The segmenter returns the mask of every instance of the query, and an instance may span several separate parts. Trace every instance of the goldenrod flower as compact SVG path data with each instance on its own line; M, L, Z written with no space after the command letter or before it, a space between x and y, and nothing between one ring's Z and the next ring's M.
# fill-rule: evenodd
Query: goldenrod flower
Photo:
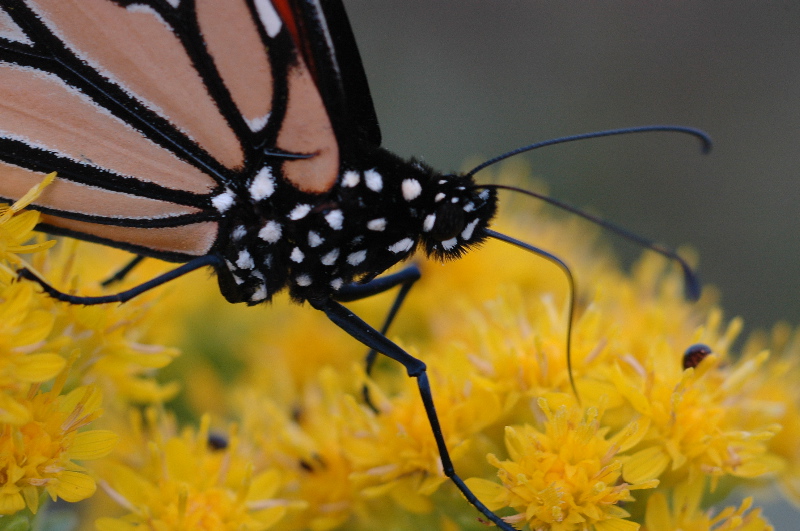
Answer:
M694 477L694 480L676 486L672 494L670 504L666 495L660 491L653 494L648 501L643 531L774 531L772 527L761 514L760 508L751 510L753 498L746 498L738 508L729 507L717 512L702 509L701 504L705 486L705 482Z
M25 263L18 255L32 253L45 250L55 245L55 240L41 241L30 243L33 236L32 232L39 220L39 213L35 211L22 211L26 207L38 197L43 189L55 179L56 173L51 173L45 177L41 183L35 186L16 202L11 205L0 204L0 282L7 284L16 278L16 272L8 265L19 266Z
M16 283L6 286L0 285L0 390L6 391L0 394L0 422L18 424L29 420L27 408L20 404L14 404L12 395L17 391L28 388L29 384L49 381L64 369L66 362L64 358L48 349L45 341L52 333L54 319L50 313L37 308L31 303L34 296L34 287L29 283Z
M624 519L630 515L620 506L622 502L634 501L630 491L655 488L659 481L653 480L630 484L622 480L622 462L616 455L637 443L643 432L635 421L610 438L606 436L608 430L600 425L601 415L596 408L590 408L584 412L578 407L561 406L555 411L551 411L547 399L539 398L538 405L546 419L543 433L532 426L506 427L506 445L510 459L502 461L490 453L489 462L499 469L501 485L475 477L468 482L477 496L493 509L511 507L518 511L517 515L504 518L511 524L527 523L532 529L550 529L556 531L592 529L598 530L638 530L638 524Z
M509 232L553 252L570 265L579 285L574 323L567 316L568 285L562 271L543 260L496 241L445 267L428 262L388 336L426 363L442 431L456 469L481 499L518 527L537 530L632 531L644 526L647 531L768 531L766 519L748 505L715 511L732 487L779 479L787 495L800 500L800 387L783 384L800 379L800 334L778 326L771 337L755 336L739 353L730 351L742 327L741 320L725 321L710 289L697 304L684 300L681 274L657 256L645 256L627 275L581 221L555 221L537 211L535 219L512 221ZM76 307L51 301L28 282L0 286L0 407L4 440L16 444L47 392L51 403L75 401L80 389L102 390L107 411L99 422L120 437L114 453L92 463L104 488L89 500L83 527L111 531L190 529L362 530L369 529L484 529L484 525L445 476L416 383L397 364L380 357L370 376L362 368L366 349L319 314L279 298L272 307L251 308L227 304L203 271L123 305ZM123 252L65 241L58 252L35 254L32 263L61 289L86 294L101 293L100 281L126 260ZM50 475L46 486L23 482L26 459L20 453L6 473L0 494L8 514L18 510L49 485L51 495L73 500L90 493L90 477L75 465L65 465L61 473L82 474L72 492ZM111 445L79 432L61 455L68 460L100 456ZM380 323L394 295L390 293L352 305L369 323ZM154 277L168 266L148 259L120 289ZM686 347L704 342L712 353L687 370L681 362ZM227 430L224 444L209 444L211 417L241 428ZM566 333L572 325L572 374L580 397L573 394L566 356ZM80 449L81 436L93 443L94 452ZM35 435L35 441L56 440L49 432ZM157 406L131 415L143 403ZM29 452L47 453L36 443Z
M299 505L275 496L282 485L280 473L270 469L255 472L251 457L241 449L235 430L226 434L227 448L217 448L209 442L209 419L205 416L198 430L186 429L176 434L173 421L150 410L147 429L153 432L149 434L137 429L138 450L102 467L103 486L112 499L124 508L128 514L120 518L101 517L95 524L99 531L164 530L230 530L255 531L268 529L281 519L289 508Z
M64 395L60 394L63 376L49 392L40 392L37 384L30 385L25 393L12 394L18 406L24 408L26 420L17 424L0 423L0 516L13 514L27 507L34 515L39 507L40 494L44 491L54 500L59 498L69 502L76 502L90 497L95 491L95 481L76 461L97 459L109 454L118 436L106 430L77 431L101 416L101 396L96 388L89 386L79 387Z

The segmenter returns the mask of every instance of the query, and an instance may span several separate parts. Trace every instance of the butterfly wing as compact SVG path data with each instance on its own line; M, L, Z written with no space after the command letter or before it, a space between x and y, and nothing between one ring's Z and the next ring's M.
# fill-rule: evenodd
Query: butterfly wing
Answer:
M14 201L48 172L58 171L58 178L33 205L44 213L43 222L58 231L168 259L185 260L212 252L223 216L212 200L223 190L245 181L271 157L283 181L303 192L322 193L334 186L339 173L340 139L376 139L377 125L359 60L343 72L361 72L357 82L345 81L333 46L338 42L351 43L353 48L342 52L349 65L356 50L344 17L344 30L331 33L318 3L257 0L138 1L110 0L11 0L0 7L0 195ZM369 103L352 121L346 111L357 103L344 100L345 89L358 95L358 104ZM331 3L334 13L344 13L339 1ZM307 158L292 158L281 155L300 154ZM295 47L296 39L309 44Z
M359 145L381 146L381 135L365 71L345 9L340 0L313 1L286 1L276 0L275 5L281 16L285 20L297 48L310 69L324 100L343 151L347 152L348 148L357 149Z

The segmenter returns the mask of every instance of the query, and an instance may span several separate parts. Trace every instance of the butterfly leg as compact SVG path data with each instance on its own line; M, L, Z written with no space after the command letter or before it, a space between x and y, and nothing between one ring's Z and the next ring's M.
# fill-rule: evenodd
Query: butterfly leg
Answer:
M315 308L325 313L330 320L354 338L370 348L400 363L406 368L407 374L417 380L417 384L441 459L444 474L453 481L456 486L470 503L488 519L504 531L516 531L512 526L505 522L497 515L486 507L472 492L456 473L445 442L434 403L431 389L424 362L410 355L384 335L361 319L351 311L332 299L315 299L308 302Z
M26 268L20 269L17 277L37 282L48 295L58 300L72 304L89 305L117 302L125 302L147 291L202 267L211 266L217 267L224 266L223 260L216 255L205 255L194 259L172 270L130 289L116 294L101 296L75 296L60 291L55 288Z
M141 255L137 255L120 269L111 276L101 282L101 286L106 287L115 283L123 280L137 265L143 261L145 257Z
M385 336L412 286L422 276L417 265L412 265L396 273L377 278L365 284L350 284L342 287L334 299L340 302L351 302L384 292L399 285L400 289L388 313L380 330L381 334ZM366 375L370 374L377 356L377 351L370 348L365 359ZM365 385L361 391L365 402L373 411L378 412L371 400L368 387Z

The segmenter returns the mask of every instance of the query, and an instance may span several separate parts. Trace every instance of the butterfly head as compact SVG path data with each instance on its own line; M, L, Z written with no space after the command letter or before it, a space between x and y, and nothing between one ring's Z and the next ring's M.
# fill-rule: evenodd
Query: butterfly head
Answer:
M496 212L496 196L493 190L475 190L472 178L458 175L442 175L436 179L433 193L425 210L426 214L422 222L421 242L428 255L440 260L446 260L459 258L472 247L479 244L486 238L484 231Z

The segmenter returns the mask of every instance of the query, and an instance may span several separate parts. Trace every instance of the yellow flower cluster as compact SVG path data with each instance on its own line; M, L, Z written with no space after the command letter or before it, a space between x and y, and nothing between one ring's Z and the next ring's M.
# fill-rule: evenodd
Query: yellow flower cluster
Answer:
M122 306L77 307L51 302L28 283L4 283L0 304L0 374L2 435L13 445L15 467L0 464L0 493L5 514L40 507L31 500L43 491L71 502L91 496L96 480L102 488L82 504L80 529L106 531L216 529L234 530L485 529L485 524L446 478L416 384L397 364L380 358L369 376L362 367L367 350L316 312L278 299L271 307L249 308L226 304L206 272L196 272ZM710 289L697 304L684 300L681 274L658 256L644 256L627 275L581 221L556 220L534 211L535 217L509 219L500 230L528 240L566 260L579 283L572 332L571 363L578 396L573 393L567 368L567 280L556 266L497 241L446 267L428 262L388 336L426 363L442 430L456 468L481 500L518 529L570 531L765 530L773 529L750 500L725 508L725 499L734 487L777 482L789 498L800 503L800 387L782 384L800 378L800 334L785 325L751 337L737 353L730 352L743 324L725 320ZM58 253L41 253L31 262L53 283L91 294L125 257L123 253L91 245L62 242ZM380 323L394 296L388 293L350 306L370 323ZM148 259L117 290L147 279L170 267ZM711 354L684 367L684 351L697 342L707 345ZM31 251L20 232L7 252ZM28 444L13 430L34 422ZM22 263L6 256L7 273ZM93 458L88 471L73 462ZM100 418L100 391L106 412ZM77 474L72 492L65 485Z
M137 302L128 307L90 309L59 304L42 294L31 282L16 282L16 269L26 267L52 279L76 279L72 253L48 256L42 253L56 243L32 232L39 219L37 211L23 211L55 177L50 175L13 205L0 205L0 527L22 525L39 512L42 494L69 502L81 501L93 495L96 489L95 476L76 462L101 459L111 452L119 436L112 431L97 428L105 404L123 404L157 402L174 394L178 390L156 383L152 369L162 367L177 354L177 350L141 344L142 326L135 315L142 313L142 304ZM30 262L19 255L32 255Z
M129 513L123 518L100 517L95 523L98 531L132 531L138 529L169 529L202 530L228 529L245 531L266 529L281 518L290 507L303 507L302 503L277 499L273 496L281 485L279 473L273 469L255 473L251 457L240 451L238 438L234 432L213 435L221 442L215 445L209 430L209 418L203 417L198 430L177 430L173 418L151 408L144 419L137 415L133 416L133 429L129 434L131 446L120 461L110 461L102 473L104 490Z

